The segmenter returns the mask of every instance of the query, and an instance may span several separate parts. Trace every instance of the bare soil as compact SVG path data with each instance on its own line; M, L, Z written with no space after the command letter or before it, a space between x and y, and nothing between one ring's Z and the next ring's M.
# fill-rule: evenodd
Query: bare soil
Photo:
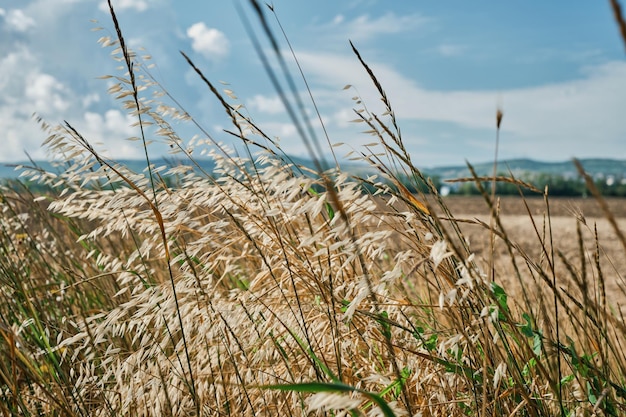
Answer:
M564 216L571 217L573 213L580 211L585 216L591 218L603 218L604 214L597 201L593 198L549 197L549 209L551 216ZM483 198L479 196L451 196L445 198L445 202L454 214L472 214L477 215L482 214L489 215L489 209ZM527 209L520 197L512 196L500 197L500 211L502 216L515 215L528 215ZM626 199L620 198L609 198L605 200L613 215L618 218L626 218ZM546 209L546 204L543 198L539 197L534 197L525 199L532 215L543 214Z

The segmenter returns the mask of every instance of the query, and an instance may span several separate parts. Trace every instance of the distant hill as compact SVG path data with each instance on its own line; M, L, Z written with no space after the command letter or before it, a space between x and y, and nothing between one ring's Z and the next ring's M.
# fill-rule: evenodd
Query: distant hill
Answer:
M561 176L567 178L574 178L579 175L571 161L555 162L544 162L528 159L514 159L498 162L498 173L508 173L509 169L517 176L532 174L547 174ZM600 159L580 159L581 163L587 172L593 176L613 176L619 178L626 178L626 160ZM426 176L437 177L444 179L461 178L471 176L467 166L444 166L426 169L422 170ZM17 164L0 163L0 178L17 178L21 172L15 170L14 165L32 166L32 162L22 162ZM375 172L372 168L366 165L355 163L341 163L342 167L346 171L363 175ZM120 160L116 162L128 167L135 172L142 172L145 168L145 160ZM474 164L473 165L479 176L491 175L493 168L493 162ZM197 160L203 170L210 172L215 168L212 159ZM154 159L153 163L158 166L172 166L179 163L174 159ZM61 168L53 167L51 163L44 161L35 161L36 165L43 169L58 172ZM292 161L297 164L313 168L313 163L308 159L292 157ZM190 164L186 160L184 164Z
M16 170L16 166L31 167L35 166L46 171L57 172L63 171L60 166L55 166L51 163L46 161L34 161L34 163L29 161L24 161L16 163L0 163L0 179L13 179L18 177L23 170ZM340 164L345 171L355 174L364 175L375 172L372 168L366 165L352 162L344 162ZM152 164L159 167L164 166L172 167L179 164L190 165L194 165L187 160L181 160L173 158L158 158L151 160ZM146 166L145 160L123 160L115 160L115 162L128 168L135 172L141 172L145 170ZM313 169L314 165L310 159L295 157L284 157L287 162ZM196 159L196 161L203 171L210 172L214 171L215 165L212 159ZM326 161L327 168L334 166L334 162Z
M554 162L544 162L528 159L512 159L514 160L499 161L497 169L499 173L509 174L509 170L517 177L524 176L528 174L547 174L561 176L565 178L574 178L579 175L572 161ZM580 162L588 173L592 176L613 176L621 178L626 178L626 160L600 159L581 159ZM471 175L469 169L465 166L452 166L448 167L439 167L423 170L430 176L437 176L443 179L463 178ZM473 164L472 165L479 176L487 176L493 174L493 162Z
M55 166L51 163L46 161L34 161L34 165L31 161L22 161L22 162L10 164L6 163L0 163L0 178L6 179L17 178L20 174L22 170L16 170L16 166L33 167L37 167L49 171L58 173L62 171L61 166ZM145 160L116 160L115 162L121 165L123 165L135 172L141 172L146 168L146 164ZM172 167L180 163L174 159L159 158L151 161L155 166L168 166ZM215 165L212 160L205 159L197 161L204 171L210 172L214 170ZM189 166L189 161L185 163Z

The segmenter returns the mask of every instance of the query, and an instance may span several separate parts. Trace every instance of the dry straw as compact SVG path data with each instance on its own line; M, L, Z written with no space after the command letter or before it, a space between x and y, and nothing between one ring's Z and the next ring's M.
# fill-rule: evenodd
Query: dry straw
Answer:
M318 158L314 169L294 164L271 139L211 83L189 57L185 58L221 104L234 128L225 134L239 139L247 157L241 157L204 131L205 139L185 143L170 125L173 120L197 121L175 103L155 101L152 91L168 99L143 61L124 44L122 29L110 7L118 39L101 38L125 66L112 91L135 118L142 140L150 134L169 144L181 159L174 167L153 166L147 140L143 140L147 170L138 173L103 157L70 123L56 128L41 123L49 135L46 145L63 167L55 173L31 167L24 172L45 191L35 194L22 183L3 188L0 227L0 411L6 415L127 416L238 415L407 415L438 416L485 415L618 415L624 413L626 362L623 355L625 323L607 290L606 259L602 257L601 236L583 238L586 218L577 215L578 257L563 254L552 239L548 195L543 222L531 214L523 190L540 190L511 176L479 177L470 165L474 181L492 214L491 225L477 219L457 219L431 181L412 163L385 90L354 45L353 50L382 98L386 114L372 114L357 100L356 121L366 124L382 152L361 151L358 156L378 173L358 179ZM484 181L515 183L537 241L530 249L514 241L499 210L496 195L483 188ZM493 249L482 259L474 253L463 231L468 224L485 228L504 255ZM216 163L212 173L203 172L194 156L203 151ZM253 1L268 36L277 46L263 8ZM408 191L417 184L425 184L429 197ZM290 111L303 121L305 109L297 103ZM497 113L498 132L503 113ZM589 250L595 261L585 260Z

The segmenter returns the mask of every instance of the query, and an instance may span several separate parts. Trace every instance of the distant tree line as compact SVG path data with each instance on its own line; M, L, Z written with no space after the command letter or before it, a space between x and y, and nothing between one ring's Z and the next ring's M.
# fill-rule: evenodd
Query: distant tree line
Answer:
M578 197L584 197L589 195L584 179L578 176L574 177L568 177L558 174L536 173L526 175L519 178L523 182L530 184L542 192L547 185L549 196ZM436 175L428 179L438 191L445 195L480 195L476 182L471 181L465 182L448 182ZM594 180L595 185L602 195L610 197L626 197L626 177L611 177L599 177ZM429 193L429 188L422 179L401 175L397 178L411 193ZM504 182L496 182L496 191L497 195L519 195L520 189L516 184ZM491 193L492 181L485 181L480 183L484 189ZM537 195L537 193L522 187L523 194L527 196ZM375 192L375 186L365 184L364 188L371 192ZM508 176L503 173L497 176ZM394 185L389 182L390 187Z
M584 180L580 177L567 177L555 174L545 174L541 173L526 176L519 179L543 191L547 185L549 195L554 196L564 196L577 197L586 196L589 194ZM602 195L614 197L626 197L626 179L617 177L599 177L594 180L594 183ZM467 182L463 183L459 183L454 186L450 185L450 193L460 195L474 195L479 194L476 184L472 182ZM519 195L519 189L517 185L503 182L498 182L496 186L496 193L500 195ZM482 182L483 187L488 190L491 190L491 181ZM522 189L525 195L537 194L526 189Z
M566 177L561 174L530 174L519 179L541 190L548 186L549 195L575 197L587 196L589 193L583 179L579 177ZM474 182L450 183L437 176L427 178L436 189L444 194L457 195L479 195L478 188ZM595 185L603 196L618 197L626 197L626 177L612 177L599 177L594 180ZM4 186L18 192L30 192L34 194L54 194L54 190L47 186L25 179L18 180L2 180ZM396 178L412 193L429 193L429 188L425 182L418 177L400 175ZM496 193L500 195L519 195L519 189L517 185L499 181L496 185ZM176 188L180 186L180 178L164 176L161 179L167 187ZM363 189L372 193L376 191L376 187L371 184L362 184ZM492 181L481 182L483 188L491 192ZM525 195L529 196L536 194L527 189L521 188ZM314 187L316 192L323 192L323 186ZM389 186L394 187L388 180Z

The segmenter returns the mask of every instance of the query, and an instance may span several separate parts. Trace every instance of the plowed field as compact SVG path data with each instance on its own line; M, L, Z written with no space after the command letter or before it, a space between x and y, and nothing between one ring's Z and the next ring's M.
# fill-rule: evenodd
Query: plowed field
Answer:
M554 255L557 285L571 294L580 294L573 275L566 267L565 258L580 279L585 269L590 290L599 298L600 276L595 265L596 242L594 236L597 230L600 257L599 258L600 270L605 282L607 301L614 306L619 305L622 312L626 312L626 249L614 228L604 215L598 203L593 199L550 198L549 202L550 220L543 216L548 211L542 198L527 199L528 209L519 197L506 197L501 199L500 209L503 228L511 239L536 262L540 263L546 270L550 270L547 260ZM471 248L487 272L491 253L490 234L488 227L470 223L478 219L488 226L490 222L489 211L482 197L449 197L445 200L455 218L470 220L462 226L463 234L469 239ZM497 237L494 258L501 283L514 288L518 283L507 248ZM626 234L626 199L608 199L607 203L619 228ZM517 266L527 280L533 280L548 290L546 283L518 255ZM577 222L580 227L580 239L577 230ZM541 241L546 242L544 251ZM584 260L581 259L581 246Z

